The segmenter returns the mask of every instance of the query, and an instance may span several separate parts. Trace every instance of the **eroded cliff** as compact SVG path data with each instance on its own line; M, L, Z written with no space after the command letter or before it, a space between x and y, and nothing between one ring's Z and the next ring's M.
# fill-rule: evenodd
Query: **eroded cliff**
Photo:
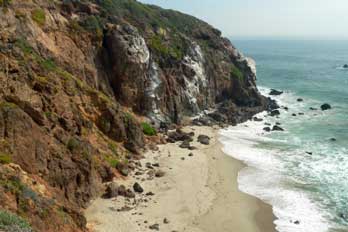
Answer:
M212 121L234 124L248 119L258 112L272 107L272 102L260 95L255 84L256 77L254 63L239 53L227 39L221 37L220 31L193 17L171 10L164 10L155 6L144 5L133 0L77 1L72 0L56 1L42 1L0 0L0 197L0 208L22 215L36 231L85 231L85 220L80 211L93 198L100 194L102 184L120 175L116 168L126 175L123 169L130 169L140 157L145 144L165 142L161 136L153 136L153 127L162 132L172 124L188 123L189 118L207 110L213 112L208 116Z

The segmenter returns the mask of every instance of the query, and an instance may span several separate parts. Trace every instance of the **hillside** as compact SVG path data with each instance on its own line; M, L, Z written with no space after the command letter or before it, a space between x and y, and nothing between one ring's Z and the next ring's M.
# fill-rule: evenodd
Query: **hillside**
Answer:
M104 183L127 173L145 149L159 143L165 143L165 133L168 128L190 122L190 118L207 109L211 113L195 123L235 124L249 119L256 113L274 107L274 103L260 95L256 87L256 74L252 62L240 54L227 39L221 37L221 32L196 18L177 12L139 3L134 0L103 0L89 1L66 0L60 1L28 0L0 0L0 198L0 230L13 231L5 222L14 219L22 231L30 231L29 226L36 231L84 231L86 222L81 212L90 200L102 193ZM19 217L12 215L7 212L13 212Z

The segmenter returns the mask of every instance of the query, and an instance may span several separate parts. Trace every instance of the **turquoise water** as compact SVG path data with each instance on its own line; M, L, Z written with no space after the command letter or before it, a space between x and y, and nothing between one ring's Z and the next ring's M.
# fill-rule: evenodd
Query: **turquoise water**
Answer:
M246 40L244 41L234 41L234 45L246 55L251 57L257 62L257 71L258 83L263 94L268 94L271 87L286 92L282 95L275 98L281 106L287 106L289 110L282 110L279 118L265 117L263 122L249 122L236 128L232 128L221 133L225 138L225 151L230 149L230 153L238 153L235 157L243 160L251 166L242 172L239 179L241 189L262 199L273 205L275 213L280 219L276 222L279 231L315 232L326 231L348 231L348 70L341 67L348 62L348 41L286 41L266 40L258 41ZM283 132L262 133L265 121L274 124L278 122L287 131ZM334 108L329 111L321 111L319 106L324 103L329 103ZM237 150L229 146L231 142L242 144ZM298 102L297 98L302 98L304 102ZM319 110L310 110L311 106ZM338 141L330 141L333 137Z

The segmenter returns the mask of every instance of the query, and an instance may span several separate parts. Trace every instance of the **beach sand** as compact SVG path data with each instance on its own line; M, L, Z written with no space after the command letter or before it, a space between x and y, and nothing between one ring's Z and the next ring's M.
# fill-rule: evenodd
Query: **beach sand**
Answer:
M104 199L100 198L92 202L91 206L85 212L89 230L97 232L138 232L153 231L149 227L158 223L159 231L170 232L176 231L199 232L274 232L274 217L270 206L255 198L239 191L237 181L238 171L244 167L242 163L222 153L222 146L218 139L218 129L210 127L185 127L186 132L195 131L195 141L191 144L199 149L192 151L185 149L179 148L178 144L172 144L160 145L158 151L150 151L145 154L145 159L141 161L145 172L145 162L157 163L160 165L159 169L165 172L165 176L160 178L147 178L147 175L130 177L125 180L117 180L117 183L131 188L136 181L145 189L144 193L131 200L120 197L113 199ZM196 142L196 137L201 134L211 137L210 145L203 145ZM155 196L145 196L149 192L153 192ZM193 156L188 155L192 152Z

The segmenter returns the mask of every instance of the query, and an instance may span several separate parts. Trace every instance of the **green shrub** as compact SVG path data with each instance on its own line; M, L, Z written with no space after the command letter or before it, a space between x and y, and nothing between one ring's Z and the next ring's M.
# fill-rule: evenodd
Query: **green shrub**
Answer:
M83 22L83 26L86 30L91 32L95 34L98 39L101 39L103 35L102 24L101 19L99 17L93 16L88 16L86 20Z
M143 129L143 133L146 135L147 135L151 136L156 135L156 131L152 126L145 122L141 124Z
M118 151L117 153L117 145L115 143L111 142L108 144L109 149L111 150L114 155L117 155Z
M10 155L3 153L0 152L0 164L6 164L11 163L12 159L11 159Z
M13 194L18 195L22 193L25 187L21 182L19 178L15 176L11 176L11 177L5 180L0 180L0 185L4 188L6 192L9 192Z
M9 102L0 102L0 109L3 109L8 110L16 108L17 106L16 104Z
M79 144L79 141L78 140L74 138L70 138L67 144L67 148L72 152L73 151L77 148L78 148Z
M150 48L151 48L158 53L166 57L172 57L178 60L182 59L183 55L183 53L180 48L179 48L175 46L176 44L179 45L179 41L172 41L170 42L170 46L167 46L164 42L162 36L157 35L155 36L154 36L150 39L149 44Z
M0 210L0 231L32 231L31 227L27 221L20 217L14 214L10 213L9 212Z
M39 63L42 68L48 71L55 71L57 67L55 63L52 59L39 59Z
M119 163L120 163L118 159L110 157L109 157L106 159L107 161L111 167L116 168Z
M16 46L20 48L23 52L24 54L28 55L32 53L33 51L32 47L30 45L26 39L22 38L18 38L15 43Z
M7 7L11 4L12 0L0 0L0 7Z
M240 69L235 66L233 66L231 71L231 75L234 77L238 78L239 80L243 80L243 74L240 70Z
M46 20L46 16L44 10L40 9L36 9L32 11L31 14L32 19L40 26L44 26Z

